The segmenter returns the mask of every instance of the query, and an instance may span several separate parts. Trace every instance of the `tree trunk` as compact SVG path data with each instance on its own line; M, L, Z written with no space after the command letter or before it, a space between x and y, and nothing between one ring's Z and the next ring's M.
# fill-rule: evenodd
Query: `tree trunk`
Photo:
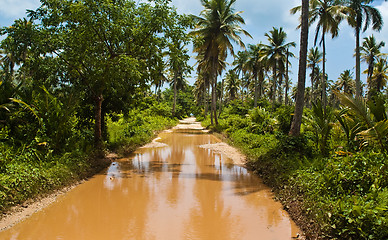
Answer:
M286 78L285 95L285 105L288 105L288 96L289 80L289 50L287 47L286 64Z
M326 62L326 52L325 41L325 37L324 32L322 38L323 55L322 72L323 70L322 79L322 100L324 109L326 109L327 103L327 99L326 82L326 74L325 70ZM325 31L324 29L323 31Z
M308 41L308 34L309 28L308 24L309 0L302 0L302 5L301 28L300 52L299 60L298 81L297 90L296 103L295 110L291 127L289 134L291 136L298 136L300 133L300 128L302 120L304 101L305 84L306 76L307 55Z
M355 48L356 54L356 97L361 97L362 92L362 88L360 76L361 75L360 70L360 29L357 25L356 30L356 50ZM355 22L359 22L357 16L357 21Z
M262 69L260 70L259 79L259 99L260 97L261 99L264 94L263 88L263 84L265 76L264 70Z
M221 91L220 102L219 113L218 117L220 117L222 111L223 101L223 93L224 93L223 89L224 83L224 79L222 79L221 84Z
M276 60L273 67L273 83L272 90L273 88L272 97L272 105L273 109L275 107L276 97L277 82L276 69Z
M216 95L217 77L218 73L217 72L217 58L214 58L213 61L213 80L212 85L213 83L212 94L212 110L214 118L214 123L217 127L218 124L217 113L217 99Z
M97 148L102 148L102 108L103 96L101 92L95 99L95 136L94 134L95 146Z
M207 111L207 106L206 99L207 101L206 95L207 91L206 93L207 89L205 84L204 82L203 89L203 97L202 95L203 99L204 112L204 116L206 119Z
M243 104L244 101L244 85L243 78L244 80L244 76L242 73L241 82L241 87L240 91L241 95L241 100Z
M205 117L207 117L208 111L209 101L208 97L209 99L210 93L210 85L206 86L205 84L204 100L205 98Z
M178 74L174 73L174 81L173 85L174 91L174 95L173 104L172 115L175 116L176 112L176 103L177 87L177 75Z
M282 90L283 78L283 74L281 73L279 77L280 77L278 83L278 101L281 105L282 103Z
M316 83L315 82L316 76L315 67L316 69L315 63L315 61L312 67L311 80L311 101L314 102L315 102L316 97L315 94L316 90L315 92L315 87Z
M254 105L255 109L257 107L258 95L258 75L256 70L255 69L254 74L255 87L254 94L255 94L254 97Z

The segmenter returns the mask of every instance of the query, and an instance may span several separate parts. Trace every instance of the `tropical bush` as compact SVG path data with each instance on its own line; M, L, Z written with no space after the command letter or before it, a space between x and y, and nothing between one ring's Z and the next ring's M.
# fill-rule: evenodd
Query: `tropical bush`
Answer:
M148 109L142 110L134 109L125 114L113 114L107 117L107 123L108 141L110 148L124 152L129 152L152 139L157 132L166 128L169 128L177 124L177 120L156 113L160 113L171 116L171 109L164 104L156 103Z

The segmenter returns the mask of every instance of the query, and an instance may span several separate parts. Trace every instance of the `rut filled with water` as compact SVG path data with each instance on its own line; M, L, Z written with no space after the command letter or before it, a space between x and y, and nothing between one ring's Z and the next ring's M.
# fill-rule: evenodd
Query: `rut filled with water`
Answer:
M214 144L220 142L217 138L185 123L185 126L173 131L161 133L157 142L139 149L129 157L114 161L107 170L67 193L50 206L11 228L0 233L0 239L20 240L51 239L87 240L102 239L181 240L185 239L214 240L242 239L246 240L255 239L278 240L291 239L297 235L298 229L278 202L274 201L271 191L263 184L259 178L242 167L235 164L225 155L200 146L207 144Z

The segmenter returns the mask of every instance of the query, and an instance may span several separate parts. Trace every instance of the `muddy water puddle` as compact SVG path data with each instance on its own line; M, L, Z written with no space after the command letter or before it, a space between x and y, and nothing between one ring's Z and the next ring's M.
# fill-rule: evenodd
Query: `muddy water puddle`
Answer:
M254 239L277 240L291 239L297 235L298 229L282 208L281 204L273 200L271 192L259 179L244 168L232 164L231 159L198 146L220 142L213 135L186 133L162 133L158 141L167 144L154 148L142 148L135 152L131 157L117 160L105 171L61 197L53 204L10 229L0 232L0 239L9 240L63 239L76 240L112 239L117 240L125 239L156 240L203 240Z

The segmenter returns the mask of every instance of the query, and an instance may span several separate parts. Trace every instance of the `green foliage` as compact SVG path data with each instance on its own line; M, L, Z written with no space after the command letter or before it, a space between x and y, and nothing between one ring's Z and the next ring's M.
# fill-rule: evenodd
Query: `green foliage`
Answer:
M176 120L163 116L155 114L152 110L155 109L159 109L166 110L170 116L171 114L171 108L167 108L161 104L156 104L145 110L132 110L125 115L121 114L113 114L107 118L107 127L110 147L117 150L125 152L129 152L133 150L137 147L151 140L154 136L156 132L174 126L177 122Z
M275 148L277 144L277 140L275 136L271 134L260 135L252 133L247 132L246 130L240 129L230 134L230 138L234 144L242 149L244 153L253 159L255 159L266 154L270 151Z
M328 148L327 143L331 133L331 129L333 128L334 122L333 123L334 118L333 111L330 107L326 106L326 108L323 107L321 102L317 100L317 102L312 104L312 108L311 112L309 112L305 118L307 121L309 126L314 134L316 143L320 150L321 154L326 155L328 154Z
M383 98L380 96L375 96L372 100L367 103L363 98L358 97L354 98L349 95L337 93L337 95L341 101L342 104L349 108L350 117L362 123L362 131L359 132L358 135L363 141L363 145L369 145L374 144L379 146L381 150L387 151L388 147L387 143L388 131L388 127L387 110L385 107Z
M294 111L294 107L292 106L286 106L282 105L276 109L274 113L274 115L276 118L278 122L278 131L284 134L288 134L290 130L293 116Z
M315 162L312 166L297 172L296 176L289 184L297 186L304 192L305 200L305 208L309 210L309 215L313 216L324 228L325 233L332 239L386 239L388 235L388 218L387 205L388 179L387 168L388 170L388 157L380 153L361 153L342 157L334 157Z
M248 112L251 107L245 102L243 102L240 100L232 100L234 101L230 101L226 107L225 105L224 114L227 115L237 115L244 116L249 113Z
M273 133L278 123L277 118L273 117L271 113L265 109L260 107L259 107L252 109L247 116L251 124L250 128L252 132L258 134L263 133L261 134L269 133Z
M4 211L10 206L20 203L34 196L45 193L81 178L91 169L90 163L83 153L78 152L74 152L66 154L61 157L52 157L43 150L39 150L32 146L26 146L21 149L13 149L1 143L0 144L0 157L2 165L0 169L0 211Z

